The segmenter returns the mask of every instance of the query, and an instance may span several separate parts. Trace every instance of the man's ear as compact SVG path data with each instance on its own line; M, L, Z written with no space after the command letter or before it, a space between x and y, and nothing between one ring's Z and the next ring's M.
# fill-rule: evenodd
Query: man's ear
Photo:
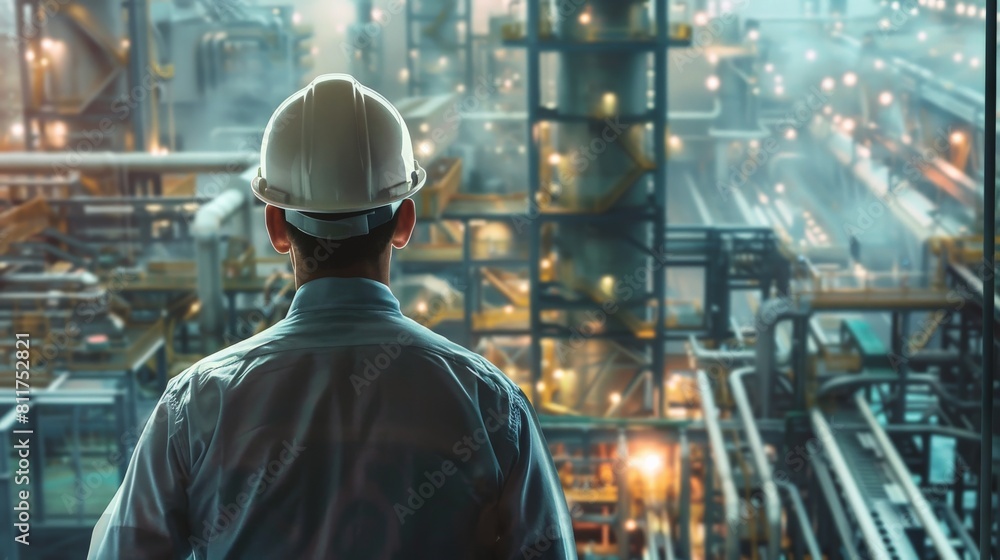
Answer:
M265 208L265 222L268 235L273 248L280 254L287 254L291 249L291 244L287 230L288 226L285 220L283 209L268 204Z
M412 199L404 199L397 212L398 218L391 242L392 246L397 249L402 249L408 244L414 228L416 219L415 212L415 205Z

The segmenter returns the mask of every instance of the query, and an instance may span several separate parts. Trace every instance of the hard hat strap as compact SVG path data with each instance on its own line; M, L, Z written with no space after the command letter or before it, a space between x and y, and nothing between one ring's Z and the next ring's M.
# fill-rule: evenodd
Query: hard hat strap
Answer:
M339 240L368 234L373 229L390 221L403 201L398 201L391 204L376 208L367 213L340 219L319 219L308 216L300 212L286 209L285 216L287 222L303 232L314 237L333 240Z

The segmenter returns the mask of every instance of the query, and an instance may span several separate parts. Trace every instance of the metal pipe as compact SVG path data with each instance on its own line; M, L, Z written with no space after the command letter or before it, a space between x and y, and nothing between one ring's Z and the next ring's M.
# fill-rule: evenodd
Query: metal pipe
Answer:
M812 529L806 508L799 491L798 487L786 480L779 480L774 482L787 493L795 511L800 529L811 559L819 559L824 558L822 554L814 533Z
M725 556L731 560L736 560L739 556L738 536L740 524L739 499L734 480L729 458L718 421L719 410L714 401L711 384L707 375L702 369L697 372L703 414L708 433L710 445L722 488L726 524L725 547ZM705 497L706 501L710 499L709 495Z
M17 185L40 186L69 186L78 182L80 178L80 172L73 172L63 176L0 176L0 185Z
M867 402L859 392L854 399L860 412L874 437L881 447L884 455L902 488L910 500L918 518L931 539L937 553L936 557L945 560L959 560L959 556L951 545L931 507L913 481L911 474L894 446L874 416ZM987 527L982 531L988 531ZM989 499L987 494L985 499Z
M259 164L259 154L254 152L184 152L165 154L153 154L142 152L95 152L83 154L74 152L0 152L0 174L47 173L71 171L81 171L105 173L118 171L141 172L179 172L202 173L217 172L238 173Z
M843 391L847 392L851 389L866 385L877 384L892 384L900 381L899 377L894 374L867 374L855 376L839 376L824 382L817 392L817 399ZM966 409L978 408L980 405L979 401L971 400L962 400L952 394L944 387L936 376L925 374L909 375L908 385L927 385L936 396L957 408Z
M195 240L196 283L198 296L201 303L200 324L206 351L213 351L221 345L224 329L224 308L221 263L222 255L220 232L225 221L248 203L248 198L244 189L228 189L211 201L199 208L192 223L191 232Z
M891 424L883 427L887 433L918 434L928 434L970 441L980 441L980 436L977 432L960 428L954 426L935 424Z
M705 348L698 340L696 336L693 334L689 336L689 344L693 355L699 362L703 360L710 360L718 362L724 362L730 365L739 361L740 365L744 363L751 363L756 359L756 354L755 350L710 350Z
M876 529L876 525L863 496L853 477L852 470L847 463L836 441L832 431L819 409L813 408L810 413L811 420L814 430L824 449L832 467L840 482L845 499L856 517L866 545L872 560L891 560Z
M756 424L742 379L747 373L754 373L754 368L742 368L733 372L729 379L733 398L742 420L757 472L758 477L760 478L765 500L765 513L768 525L768 558L772 560L778 560L780 552L779 545L781 541L781 502L774 482L771 468L764 449L762 440Z

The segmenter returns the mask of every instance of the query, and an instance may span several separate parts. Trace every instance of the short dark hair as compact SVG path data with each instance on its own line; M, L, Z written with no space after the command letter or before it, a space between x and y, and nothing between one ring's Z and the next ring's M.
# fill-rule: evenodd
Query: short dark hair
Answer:
M376 261L390 243L399 218L398 210L389 221L372 229L368 234L339 240L334 240L315 237L300 230L286 220L288 237L302 259L312 259L316 265L309 264L309 273L316 270L333 271L363 263ZM328 215L313 213L302 213L307 216L318 219L326 219ZM368 213L368 211L340 214L344 218Z

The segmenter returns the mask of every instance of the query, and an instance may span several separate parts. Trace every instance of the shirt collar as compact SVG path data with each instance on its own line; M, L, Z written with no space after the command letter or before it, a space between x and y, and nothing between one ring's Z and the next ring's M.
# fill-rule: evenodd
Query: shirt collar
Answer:
M311 280L299 287L295 293L287 315L317 310L347 309L354 310L379 310L400 314L399 303L388 287L380 282L365 278L340 278L328 277Z

